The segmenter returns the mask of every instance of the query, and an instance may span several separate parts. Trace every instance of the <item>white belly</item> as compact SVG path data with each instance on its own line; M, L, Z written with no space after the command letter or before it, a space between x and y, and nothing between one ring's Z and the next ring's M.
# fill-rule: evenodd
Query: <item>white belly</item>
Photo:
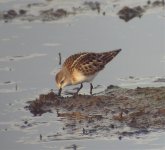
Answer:
M84 83L85 82L91 82L97 75L97 73L93 74L95 75L86 76L85 79Z
M95 78L98 73L92 74L94 75L86 76L84 75L79 72L76 72L75 77L74 75L75 80L71 82L73 83L71 84L77 84L85 82L90 82Z

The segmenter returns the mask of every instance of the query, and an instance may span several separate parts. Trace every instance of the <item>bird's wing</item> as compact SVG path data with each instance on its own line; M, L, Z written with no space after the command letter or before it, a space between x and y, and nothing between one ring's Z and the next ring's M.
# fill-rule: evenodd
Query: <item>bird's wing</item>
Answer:
M109 62L117 55L119 51L115 51L117 50L108 52L100 53L87 53L83 55L82 56L79 60L75 62L74 67L76 69L82 73L82 74L87 75L91 75L96 73L102 70L108 62Z
M85 52L72 55L66 59L63 65L63 67L67 68L68 71L72 74L72 73L74 70L75 69L85 75L90 75L95 73L103 69L105 65L113 59L121 50L119 48L118 50L110 51L109 52L97 53Z
M69 70L68 71L72 72L73 68L74 67L76 62L79 61L80 58L84 55L88 53L89 52L81 52L83 53L78 53L70 56L67 58L63 64L63 67L65 67Z
M102 60L100 56L102 56L98 53L89 53L85 55L76 63L75 64L74 68L79 71L83 74L86 75L90 75L94 74L99 71L103 69L105 65L104 61Z

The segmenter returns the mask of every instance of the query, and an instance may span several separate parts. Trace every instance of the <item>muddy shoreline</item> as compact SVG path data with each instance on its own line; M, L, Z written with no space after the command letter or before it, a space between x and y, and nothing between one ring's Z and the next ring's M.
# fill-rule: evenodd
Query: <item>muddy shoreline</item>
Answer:
M37 3L30 3L25 6L23 6L19 9L14 9L12 8L8 10L2 11L0 11L0 20L3 20L5 23L10 22L13 20L29 21L30 22L39 20L44 22L55 21L72 16L73 16L85 13L83 12L88 12L92 11L98 13L96 14L105 16L108 12L105 9L102 3L97 1L93 2L94 1L86 1L84 2L78 6L72 6L72 7L68 9L64 8L57 8L59 9L54 8L57 5L53 4L54 6L49 7L49 2ZM165 5L165 4L164 0L159 0L153 1L147 0L145 5L138 5L133 7L131 6L123 6L119 8L117 8L118 6L114 4L114 6L112 3L114 9L120 9L115 13L118 17L126 22L130 21L131 20L136 17L140 18L149 10L164 7ZM33 13L32 9L33 10L37 8L37 12Z
M135 89L127 89L116 86L111 85L101 94L93 96L89 95L82 95L66 97L59 97L52 91L47 94L42 94L36 99L34 101L28 102L30 104L25 108L28 110L35 116L41 115L47 112L57 112L57 117L61 118L65 125L61 128L67 133L79 132L81 136L82 135L99 136L113 136L118 135L119 139L126 136L138 136L141 134L146 134L153 131L161 130L165 128L165 87L146 87L144 88L138 87Z

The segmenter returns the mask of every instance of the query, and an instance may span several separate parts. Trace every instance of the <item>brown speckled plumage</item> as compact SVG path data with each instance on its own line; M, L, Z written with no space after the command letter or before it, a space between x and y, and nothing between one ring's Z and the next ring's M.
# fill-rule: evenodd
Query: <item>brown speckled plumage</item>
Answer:
M80 53L72 55L66 59L63 65L63 67L66 67L70 71L70 74L73 70L75 65L74 63L76 62L76 63L78 63L78 59L80 59L81 56L83 56L84 54L87 54L87 52ZM77 62L76 61L77 61Z
M92 53L88 52L80 53L72 55L66 59L63 65L63 66L68 68L69 72L72 73L74 69L76 69L82 73L82 74L86 75L90 75L95 73L103 69L107 63L111 61L118 53L118 51L109 51L111 52L97 53Z
M62 88L67 85L73 84L77 84L85 82L90 82L97 74L100 71L104 68L106 64L112 60L121 50L122 49L117 49L119 50L114 50L112 51L99 53L89 52L85 52L72 55L66 59L63 65L61 70L57 73L56 78L57 86L60 88Z

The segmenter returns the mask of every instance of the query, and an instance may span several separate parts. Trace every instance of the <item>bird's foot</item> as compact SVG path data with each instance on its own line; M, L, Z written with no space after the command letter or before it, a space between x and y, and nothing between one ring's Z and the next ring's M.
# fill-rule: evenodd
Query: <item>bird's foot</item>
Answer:
M78 96L79 95L78 92L74 93L73 96L74 98Z

